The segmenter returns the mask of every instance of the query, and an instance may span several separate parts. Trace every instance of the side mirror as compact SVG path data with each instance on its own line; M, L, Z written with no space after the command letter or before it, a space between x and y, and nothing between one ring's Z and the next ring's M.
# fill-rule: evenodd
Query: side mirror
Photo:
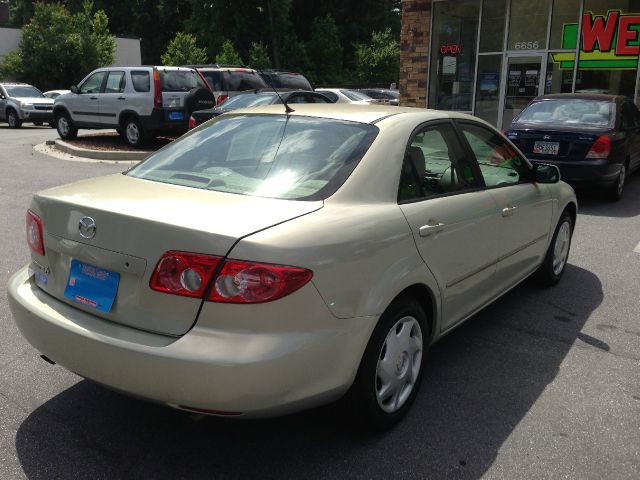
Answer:
M549 184L558 183L561 177L559 168L555 165L540 163L536 163L534 166L534 182L544 184Z
M70 91L75 94L78 94L79 92L78 86L74 85L70 87Z

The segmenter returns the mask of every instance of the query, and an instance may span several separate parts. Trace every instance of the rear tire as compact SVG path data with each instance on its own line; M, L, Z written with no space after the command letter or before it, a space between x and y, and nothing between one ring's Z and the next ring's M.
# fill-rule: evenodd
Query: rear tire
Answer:
M68 113L62 112L57 114L55 118L55 123L57 131L61 139L66 140L71 140L76 138L78 133L78 129L73 123Z
M413 297L402 296L393 301L381 317L371 336L360 364L356 378L346 398L353 417L365 428L376 431L386 430L397 424L409 410L417 394L422 378L424 359L427 350L428 330L427 316L420 304Z
M22 120L19 118L17 113L14 109L10 108L9 108L6 113L7 121L9 127L13 129L16 129L21 128L22 124Z
M145 133L142 126L140 122L137 118L132 116L125 119L122 126L123 136L124 141L130 146L136 148L142 147L145 141Z
M608 189L606 193L609 200L615 202L621 200L624 191L624 187L626 180L628 167L625 162L621 167L620 172L614 184L610 187Z
M544 285L549 286L557 284L560 280L565 270L570 250L571 242L573 231L573 221L569 212L564 211L559 221L543 262L536 272L536 276L539 282Z

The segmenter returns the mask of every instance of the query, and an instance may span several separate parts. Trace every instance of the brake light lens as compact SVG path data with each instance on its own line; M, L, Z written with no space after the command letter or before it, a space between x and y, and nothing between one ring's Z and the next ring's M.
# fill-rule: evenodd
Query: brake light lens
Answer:
M150 289L166 293L197 298L202 298L207 287L221 259L220 257L179 251L168 251L162 256L157 265L150 281Z
M190 116L188 124L188 128L191 129L195 128L197 125L197 123L194 117L192 116Z
M235 260L226 260L206 300L211 301L229 303L259 303L272 301L288 295L299 289L311 280L313 273L309 270L302 268L279 265L265 264Z
M162 107L163 103L162 91L161 86L160 78L160 74L158 70L154 68L153 72L154 90L154 107Z
M32 251L43 256L45 255L43 237L43 232L42 221L40 217L30 210L28 210L26 216L26 222L27 242Z
M269 302L291 294L309 282L313 275L312 271L303 268L226 259L220 268L221 257L178 251L168 251L160 258L150 281L150 289L160 292L196 298L204 298L208 301L228 303L245 304ZM219 273L214 277L218 269Z
M216 104L219 105L225 101L229 98L228 95L219 95L216 101Z
M586 156L587 159L605 159L609 157L611 149L611 138L607 135L600 135L593 144L590 149Z

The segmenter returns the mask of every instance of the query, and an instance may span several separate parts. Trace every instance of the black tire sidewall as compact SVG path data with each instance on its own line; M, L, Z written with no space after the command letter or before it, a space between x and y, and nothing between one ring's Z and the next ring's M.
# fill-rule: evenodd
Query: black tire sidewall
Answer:
M430 339L427 316L420 304L413 297L403 296L394 300L381 317L372 334L366 348L354 382L348 394L348 398L350 409L356 420L364 427L370 430L379 431L387 430L399 422L409 410L419 390L423 375L428 343ZM412 392L405 403L398 411L391 413L384 412L378 404L375 388L377 363L383 345L389 332L399 319L406 316L411 316L417 319L422 330L422 338L423 348L420 371Z
M77 137L77 129L73 123L70 117L66 112L62 112L55 117L55 126L56 130L61 139L66 140L73 139ZM65 135L62 134L59 127L59 118L66 118L68 125L68 133Z
M8 124L10 128L12 128L16 129L21 127L22 122L19 118L17 113L13 108L9 108L7 111L7 124ZM10 116L13 116L15 120L13 126L9 121Z

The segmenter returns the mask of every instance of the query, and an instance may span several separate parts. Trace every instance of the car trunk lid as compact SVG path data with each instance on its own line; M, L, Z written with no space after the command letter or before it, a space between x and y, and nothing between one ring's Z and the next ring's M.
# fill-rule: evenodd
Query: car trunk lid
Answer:
M237 240L252 233L322 208L322 203L271 199L224 193L150 181L118 174L84 181L43 191L34 197L32 209L43 221L45 256L32 255L38 285L54 297L108 320L139 329L171 335L185 334L194 322L202 300L152 291L148 285L154 269L163 252L175 250L225 256ZM79 269L89 275L118 277L113 305L104 312L89 303L74 297L71 279ZM95 222L94 237L85 239L91 234L90 221ZM80 223L83 218L84 222L81 235Z
M580 128L570 129L557 129L546 127L539 127L535 129L525 126L520 126L509 129L507 133L508 138L530 159L567 161L576 160L584 160L587 154L594 143L602 134L609 134L613 132L597 129Z

